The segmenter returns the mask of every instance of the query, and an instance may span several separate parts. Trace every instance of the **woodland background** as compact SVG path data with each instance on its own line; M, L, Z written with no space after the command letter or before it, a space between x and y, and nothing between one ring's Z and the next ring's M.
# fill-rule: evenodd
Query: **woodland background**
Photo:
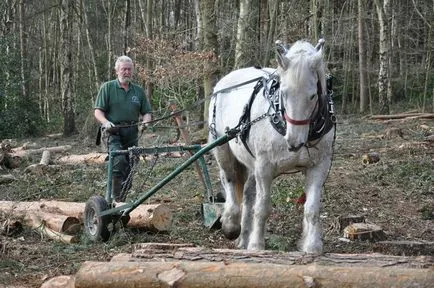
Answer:
M1 0L0 8L0 138L34 136L53 131L63 131L65 137L76 133L91 134L96 126L93 116L94 101L101 83L115 77L113 68L116 57L127 53L136 63L137 81L145 87L152 101L156 118L168 113L168 101L177 103L179 109L185 109L200 99L205 100L192 116L198 121L206 119L207 96L211 94L213 85L224 74L236 68L254 65L274 67L274 43L278 38L287 44L304 38L315 44L322 35L326 40L326 57L329 69L334 78L334 93L339 113L386 114L405 109L415 108L423 112L431 112L434 106L433 34L434 18L434 0L309 0L280 1L276 0L160 0Z

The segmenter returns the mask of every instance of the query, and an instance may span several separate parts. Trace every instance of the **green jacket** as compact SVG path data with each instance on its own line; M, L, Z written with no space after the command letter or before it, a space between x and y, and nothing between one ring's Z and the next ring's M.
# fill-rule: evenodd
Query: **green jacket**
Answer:
M139 115L143 115L151 112L152 110L151 106L142 87L130 82L128 91L122 88L118 80L113 80L104 83L101 87L97 96L95 105L95 109L99 109L105 112L106 118L114 124L118 124L122 122L135 122L139 120Z

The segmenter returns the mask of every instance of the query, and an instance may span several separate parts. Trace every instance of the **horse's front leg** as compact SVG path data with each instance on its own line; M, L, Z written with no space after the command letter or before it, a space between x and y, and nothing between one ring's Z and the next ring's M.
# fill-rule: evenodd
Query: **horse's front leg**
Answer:
M253 204L254 204L256 191L256 182L254 174L250 173L244 185L243 198L243 204L241 220L241 233L238 239L238 248L246 249L248 245L249 241L249 237L251 232Z
M256 189L256 195L253 210L249 213L253 213L252 231L249 238L249 242L247 248L249 250L265 250L265 225L268 218L271 210L270 201L270 190L272 179L271 171L270 167L259 167L255 169Z
M322 254L323 250L322 231L320 219L320 213L322 193L323 186L327 177L329 166L328 161L324 161L322 164L306 170L305 178L306 200L304 205L303 228L303 232L301 240L299 242L299 249L304 252L315 254Z

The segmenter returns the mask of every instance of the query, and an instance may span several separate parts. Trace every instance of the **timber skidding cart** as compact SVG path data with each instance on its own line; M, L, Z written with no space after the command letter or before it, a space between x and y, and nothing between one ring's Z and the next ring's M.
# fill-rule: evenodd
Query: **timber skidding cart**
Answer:
M202 205L202 212L204 220L204 225L209 228L215 225L221 215L223 203L216 202L212 192L211 185L205 161L203 156L212 149L228 142L239 134L239 128L234 128L226 131L225 135L221 136L214 141L203 147L199 145L158 147L150 148L138 147L134 147L124 150L111 151L109 154L107 188L105 197L97 195L90 198L86 203L84 215L84 222L85 232L92 241L107 241L115 230L114 227L119 222L125 227L130 219L129 214L141 204L153 195L160 189L188 167L198 159L206 187L204 195L206 200ZM175 152L177 151L186 151L193 152L190 157L172 172L143 194L135 201L116 207L113 202L111 181L113 169L113 161L115 156L121 154L127 154L137 156L144 154L155 154L167 152Z

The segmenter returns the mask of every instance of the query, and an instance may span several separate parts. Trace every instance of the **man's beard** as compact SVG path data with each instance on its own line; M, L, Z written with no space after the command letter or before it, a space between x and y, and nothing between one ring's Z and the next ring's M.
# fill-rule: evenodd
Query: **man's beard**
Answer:
M129 84L131 81L131 77L126 77L120 76L119 79L120 82L123 83Z

